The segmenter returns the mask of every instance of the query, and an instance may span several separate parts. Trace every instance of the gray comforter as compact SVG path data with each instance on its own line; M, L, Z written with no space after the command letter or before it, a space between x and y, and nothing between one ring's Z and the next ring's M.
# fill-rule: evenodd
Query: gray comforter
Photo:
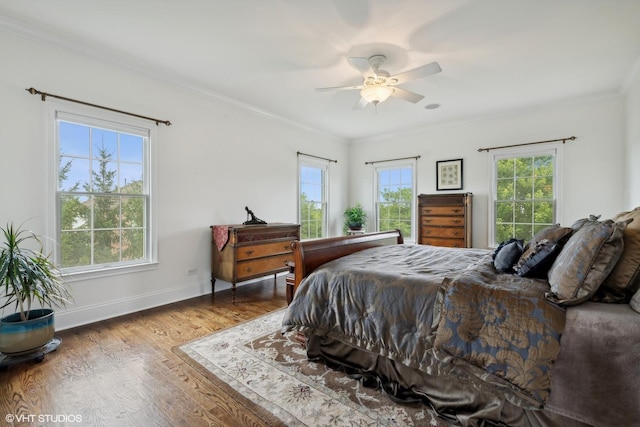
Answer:
M432 363L423 357L433 343L432 332L433 310L439 288L444 278L457 274L463 266L473 265L487 251L464 251L453 249L424 251L432 247L411 245L395 245L388 247L368 249L330 262L315 271L299 286L284 321L284 326L309 334L330 336L412 366L425 369Z

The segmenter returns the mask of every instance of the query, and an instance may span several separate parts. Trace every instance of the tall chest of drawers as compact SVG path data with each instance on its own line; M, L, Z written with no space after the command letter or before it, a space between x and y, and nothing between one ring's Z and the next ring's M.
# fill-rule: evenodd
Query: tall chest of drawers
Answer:
M299 239L300 226L296 224L273 223L262 225L215 225L210 227L212 231L212 248L211 273L212 293L214 289L216 279L224 280L231 283L233 291L235 291L236 283L272 274L289 270L285 262L293 260L291 242Z
M472 193L458 193L454 194L422 194L418 196L419 218L419 238L418 243L439 246L468 248L472 246Z

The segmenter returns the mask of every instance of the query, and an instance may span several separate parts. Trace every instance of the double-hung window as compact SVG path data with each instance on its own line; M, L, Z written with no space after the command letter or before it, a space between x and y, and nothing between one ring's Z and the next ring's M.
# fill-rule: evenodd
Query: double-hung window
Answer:
M300 239L310 239L327 237L328 233L328 186L329 162L321 159L310 158L305 156L299 156L299 189L298 218L300 225Z
M558 216L559 163L560 159L558 147L541 150L527 150L493 155L492 160L493 177L492 200L490 207L490 244L495 246L501 242L513 238L530 240L536 232L555 223Z
M151 189L150 140L153 133L151 127L136 121L104 119L96 116L94 112L89 116L56 109L53 120L56 148L55 160L57 183L55 191L55 232L57 240L56 261L66 271L72 273L93 271L151 263L154 255L151 222Z
M414 240L413 232L414 228L416 191L415 186L416 160L396 162L387 162L375 167L375 178L376 230L381 231L400 229L405 240Z

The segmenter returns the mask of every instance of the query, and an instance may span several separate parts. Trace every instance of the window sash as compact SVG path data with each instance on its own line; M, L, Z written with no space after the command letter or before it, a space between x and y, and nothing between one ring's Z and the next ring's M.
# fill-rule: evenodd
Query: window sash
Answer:
M155 263L155 236L152 232L151 159L150 141L155 134L154 129L139 121L112 115L98 113L91 109L61 107L57 105L50 110L50 116L53 124L52 133L55 148L54 157L55 185L53 203L55 215L53 224L56 243L54 258L64 271L71 274L90 273L112 274L115 269ZM92 182L93 172L101 173L96 169L103 160L92 151L96 142L91 139L94 131L98 134L116 134L115 151L115 157L105 162L110 171L116 171L111 192L99 191ZM62 154L61 123L76 125L80 128L86 127L91 135L88 141L88 153ZM94 165L86 171L89 178L86 186L71 188L60 188L60 171L63 160L83 161L87 165ZM134 155L124 153L129 146L127 139L132 137L139 140L141 150ZM71 224L63 211L65 203L75 203L77 211L67 215L77 215ZM123 178L129 174L140 177L140 188L130 186L131 182ZM101 208L107 214L102 225L96 220Z
M397 228L401 230L406 241L413 241L415 227L416 173L415 160L411 161L399 161L386 162L382 165L376 166L374 170L375 208L375 223L376 231L384 231ZM385 189L393 195L398 197L393 200L385 200ZM401 190L409 190L409 195L404 194Z
M514 237L529 240L537 231L556 223L559 216L560 206L559 199L560 177L558 173L561 156L560 146L555 145L545 149L518 149L495 154L491 158L492 176L490 212L489 219L489 246L496 246L502 241ZM543 159L550 156L552 164L550 168L535 164L534 159ZM504 167L498 170L499 164L505 165L504 161L513 161L513 169L507 174Z
M329 162L324 160L299 156L298 169L299 176L298 183L298 221L300 225L300 240L328 237L328 221L329 203L328 198L329 166ZM320 173L320 181L305 182L306 178L304 172L305 167ZM320 191L313 191L313 194L308 195L303 191L310 186ZM306 197L303 201L303 193Z

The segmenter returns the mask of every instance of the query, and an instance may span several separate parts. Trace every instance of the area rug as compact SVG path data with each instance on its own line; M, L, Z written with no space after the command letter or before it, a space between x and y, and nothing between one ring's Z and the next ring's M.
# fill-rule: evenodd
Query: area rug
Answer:
M396 403L381 391L363 386L360 382L341 372L330 369L323 364L308 361L304 350L292 333L283 335L279 332L284 310L279 310L174 348L176 354L230 395L231 399L249 402L248 408L271 425L298 426L451 426L449 422L440 418L426 405L419 403Z

